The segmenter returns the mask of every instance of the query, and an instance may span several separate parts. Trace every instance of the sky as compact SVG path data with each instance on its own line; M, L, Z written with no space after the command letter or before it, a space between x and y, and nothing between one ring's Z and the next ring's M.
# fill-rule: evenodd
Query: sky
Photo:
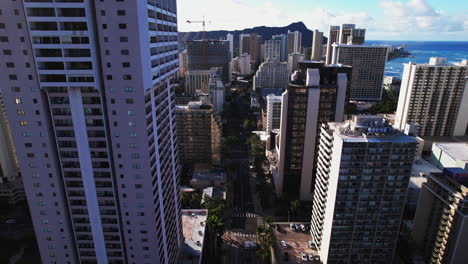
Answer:
M366 29L366 40L403 40L468 41L468 0L462 0L177 0L178 8L178 21L179 31L201 31L201 24L189 24L185 20L202 20L203 16L210 22L206 26L206 31L217 30L239 30L259 26L286 26L294 22L302 21L311 30L318 29L328 35L329 25L335 25L347 23L354 23L357 27Z

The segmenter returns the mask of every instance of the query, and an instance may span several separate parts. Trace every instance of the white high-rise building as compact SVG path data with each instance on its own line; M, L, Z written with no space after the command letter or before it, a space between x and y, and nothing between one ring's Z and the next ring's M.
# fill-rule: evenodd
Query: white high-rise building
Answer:
M229 49L231 56L231 60L233 59L234 45L234 37L231 33L227 34L226 38L229 43Z
M281 40L267 40L264 45L265 45L265 61L280 61L281 55Z
M395 121L396 128L400 129L404 129L407 124L416 124L418 127L418 136L462 136L468 133L468 61L456 64L446 64L446 58L431 58L430 63L426 64L421 64L409 63L404 65L404 69Z
M340 26L330 26L329 31L328 40L326 46L326 64L332 63L332 57L333 49L332 45L335 43L339 44L362 45L365 41L365 35L366 29L356 29L354 24L343 24Z
M266 132L268 133L274 130L280 130L281 114L282 96L278 96L273 94L269 94L266 98L267 104L267 111L266 128Z
M110 1L74 0L70 1L0 1L0 18L4 28L0 29L0 80L6 114L10 127L41 257L43 263L106 263L176 263L183 242L179 198L179 168L175 128L173 84L178 70L177 9L175 0Z
M271 61L266 61L268 62L263 62L260 66L253 79L253 89L270 88L280 88L284 89L287 87L288 83L289 74L287 69L287 65L285 62Z
M281 40L280 61L283 62L287 60L287 55L286 51L287 47L287 36L286 34L282 34L280 35L276 35L271 38L274 40Z
M230 68L231 76L234 74L243 75L247 75L251 74L252 70L251 67L251 62L250 55L246 53L245 53L240 55L240 56L233 59L230 64Z
M225 88L221 78L219 70L217 71L212 71L210 77L208 87L209 85L209 89L210 99L213 106L213 110L214 114L220 117L222 113L224 104L225 92Z
M302 51L302 33L298 31L293 31L295 32L288 31L287 36L286 56L287 56L292 53L301 53Z
M305 60L305 55L300 53L292 53L288 55L287 67L288 71L290 74L296 70L297 70L298 64L301 61Z
M392 263L400 228L400 224L406 198L417 143L415 139L393 129L389 123L380 116L354 116L352 120L341 123L330 123L322 125L317 163L317 171L312 211L311 228L312 241L316 246L322 263Z

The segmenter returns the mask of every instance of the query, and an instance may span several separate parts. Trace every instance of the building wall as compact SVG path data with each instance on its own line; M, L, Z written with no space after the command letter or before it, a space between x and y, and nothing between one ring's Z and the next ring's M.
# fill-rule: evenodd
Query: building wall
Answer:
M418 124L419 128L418 132L418 136L461 136L465 135L468 124L467 106L468 102L468 82L465 77L468 76L468 66L442 65L418 64L405 64L405 65L395 121L395 126L399 128L403 128L408 124ZM428 116L427 113L433 113Z
M260 66L257 72L254 77L253 81L254 85L253 89L270 88L281 88L285 89L287 87L289 75L287 71L287 64L279 62L263 62Z
M323 32L317 31L319 30L314 30L312 45L312 51L311 60L314 61L320 61L322 56L322 50L323 36Z
M85 0L81 2L46 3L14 1L2 2L0 7L4 12L7 30L0 33L9 40L0 44L2 50L10 50L12 55L2 53L2 60L13 61L15 68L1 69L0 79L5 85L4 96L13 99L5 102L7 116L12 130L14 144L19 153L18 158L41 256L44 263L174 263L178 257L182 234L178 198L178 166L173 113L174 98L173 83L178 70L177 47L177 10L175 1L162 1L105 3Z

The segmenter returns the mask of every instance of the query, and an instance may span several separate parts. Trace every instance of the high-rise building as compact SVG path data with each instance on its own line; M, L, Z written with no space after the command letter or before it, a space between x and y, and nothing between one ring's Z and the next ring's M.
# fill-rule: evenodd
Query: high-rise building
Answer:
M317 31L319 30L314 30L313 35L312 48L311 61L320 61L322 56L321 50L322 52L323 38L323 32Z
M295 32L288 31L287 36L287 40L286 55L284 56L287 56L292 53L301 53L302 51L302 33L298 31L293 31Z
M356 29L354 24L343 24L340 26L330 26L326 52L326 64L332 63L332 57L333 49L332 45L335 43L342 44L356 45L360 45L364 44L365 40L365 29Z
M223 83L221 79L220 72L215 70L216 71L212 71L210 77L208 87L209 85L209 92L214 114L220 117L222 113L224 104L225 96L225 88Z
M460 168L468 170L468 142L435 142L432 144L431 155L431 163L440 169L449 168Z
M187 51L186 49L180 52L179 53L179 66L180 64L179 71L179 77L181 78L185 78L186 73L187 69Z
M196 163L205 163L217 165L220 165L221 125L212 109L212 105L206 102L200 101L190 102L187 105L178 105L176 109L177 139L178 139L179 157L181 164L185 164L192 165Z
M339 41L340 26L333 26L331 25L329 29L329 33L327 42L326 55L326 63L327 65L332 63L332 56L333 50L332 45L337 42L339 42L338 39Z
M416 139L393 129L389 123L380 116L354 116L351 120L341 123L332 123L324 124L321 131L316 180L312 211L311 228L312 241L316 245L321 261L325 263L392 263L399 232L416 146Z
M231 33L227 34L226 38L229 43L230 59L232 60L234 56L233 54L234 52L234 37Z
M187 41L187 60L188 71L197 70L209 70L214 67L222 68L222 78L224 82L228 82L230 80L229 71L229 64L231 60L228 41L220 40L209 40L205 41L199 40L192 41Z
M283 62L287 60L287 55L286 51L287 43L287 36L286 34L282 34L280 35L274 35L272 38L272 40L280 40L281 42L280 57L280 61Z
M246 53L250 55L252 65L257 65L260 63L261 51L261 41L262 37L256 33L253 33L249 34L241 34L239 37L239 53L242 54Z
M290 74L297 70L298 64L301 61L305 60L305 55L300 53L292 53L288 55L287 66L288 73Z
M240 34L239 37L239 54L243 54L246 53L250 55L250 34Z
M281 40L267 40L264 45L265 45L265 61L280 61L281 57Z
M2 50L0 72L6 114L10 127L41 257L43 263L176 263L183 242L179 198L179 169L175 127L174 84L178 69L177 9L175 0L121 1L0 1L2 23L0 49Z
M355 24L342 24L339 33L339 37L338 42L341 44L360 45L364 43L365 39L365 29L357 29L355 28Z
M260 66L258 70L253 78L253 89L270 88L280 88L284 89L287 87L289 74L287 69L287 65L285 62L271 61L263 62Z
M186 72L185 85L185 96L192 96L197 94L198 93L208 93L209 89L209 81L212 71L212 69L219 69L217 68L213 68L209 70L191 70Z
M278 162L272 170L276 194L280 196L286 195L295 197L299 196L300 200L312 200L313 196L315 179L314 166L317 154L317 144L321 123L344 120L344 108L347 100L346 96L351 72L351 67L339 65L326 66L319 62L300 62L298 69L291 77L291 81L282 96L282 102L281 119L279 140L276 141L276 153Z
M281 116L281 110L282 98L283 97L272 94L270 94L266 96L266 100L267 104L266 108L267 114L265 131L268 133L274 130L279 130L280 128Z
M245 53L237 57L232 60L230 66L231 71L231 75L235 74L242 75L250 75L252 71L251 67L250 56L249 54Z
M427 183L423 184L417 206L412 233L412 237L423 256L426 263L442 264L457 263L464 263L468 257L468 253L466 249L468 242L468 201L468 171L458 168L447 169L442 173L432 173L427 176Z
M388 46L368 45L358 45L336 44L333 45L333 55L332 64L343 64L352 66L353 69L351 85L349 92L349 98L355 100L376 101L381 100L383 88L383 81L385 72L385 68L387 60L388 50Z
M408 124L418 124L418 136L464 136L468 131L468 61L457 64L446 64L445 58L431 58L430 64L419 64L411 63L405 64L404 69L395 121L395 125L398 129L402 129Z

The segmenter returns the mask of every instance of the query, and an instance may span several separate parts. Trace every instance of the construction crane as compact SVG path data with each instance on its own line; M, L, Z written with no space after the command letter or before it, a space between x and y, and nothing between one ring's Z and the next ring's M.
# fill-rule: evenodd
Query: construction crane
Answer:
M203 20L199 21L189 20L185 21L190 24L195 23L201 23L202 25L202 30L203 28L202 35L202 69L205 70L207 69L206 64L206 41L207 43L206 36L206 22L211 23L211 21L206 21L204 16L203 15Z

